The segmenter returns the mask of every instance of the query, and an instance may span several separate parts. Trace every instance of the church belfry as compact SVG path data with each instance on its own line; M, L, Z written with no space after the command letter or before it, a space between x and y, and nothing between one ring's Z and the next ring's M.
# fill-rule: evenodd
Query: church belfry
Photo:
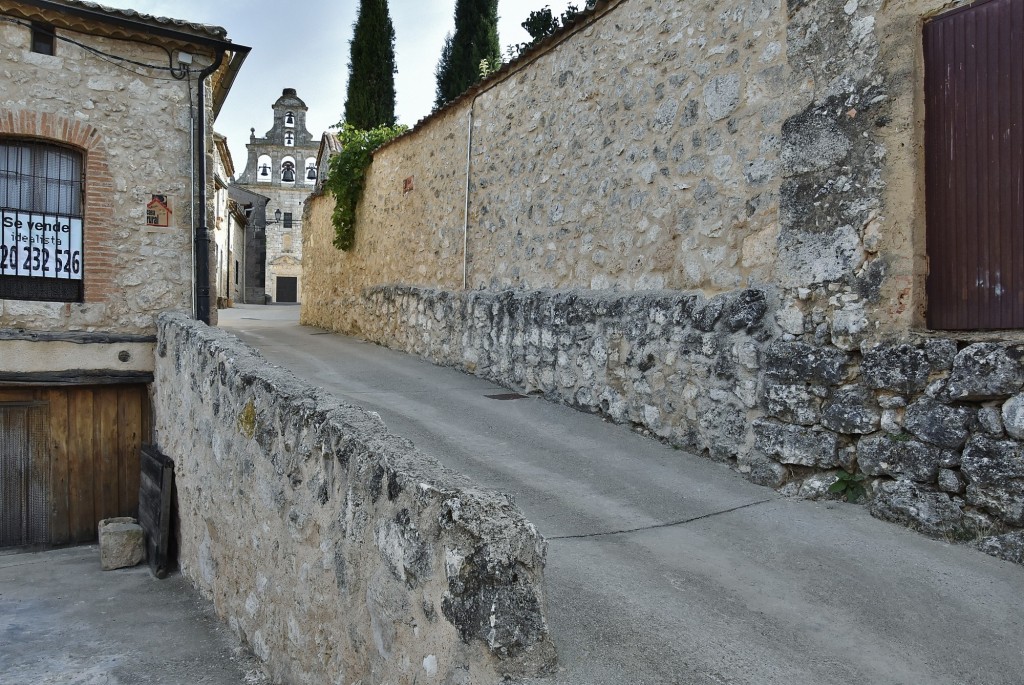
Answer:
M272 302L296 302L301 300L301 219L304 200L314 189L317 177L316 159L319 143L306 128L307 107L294 88L285 88L272 106L273 116L272 126L263 137L257 137L253 128L247 145L248 155L245 171L234 184L269 198L263 235L254 235L254 256L249 268L248 281L254 290L261 290Z

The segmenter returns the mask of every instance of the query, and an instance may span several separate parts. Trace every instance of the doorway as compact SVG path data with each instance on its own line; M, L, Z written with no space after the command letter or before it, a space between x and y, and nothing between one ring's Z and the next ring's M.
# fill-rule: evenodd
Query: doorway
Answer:
M297 277L277 277L276 282L276 294L275 301L279 303L297 303Z

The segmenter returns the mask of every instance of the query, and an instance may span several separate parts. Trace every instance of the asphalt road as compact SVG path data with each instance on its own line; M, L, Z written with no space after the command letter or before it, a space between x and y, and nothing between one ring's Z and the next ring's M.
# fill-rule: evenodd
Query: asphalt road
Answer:
M298 307L268 306L221 311L221 325L261 350L268 360L356 405L380 413L391 432L411 439L418 448L482 484L514 494L519 506L550 542L546 575L550 629L559 652L559 674L543 681L555 685L817 685L859 683L875 685L1019 685L1024 682L1024 568L872 519L862 506L786 499L748 482L724 466L676 450L595 417L535 398L495 399L510 391L469 375L361 341L298 325Z

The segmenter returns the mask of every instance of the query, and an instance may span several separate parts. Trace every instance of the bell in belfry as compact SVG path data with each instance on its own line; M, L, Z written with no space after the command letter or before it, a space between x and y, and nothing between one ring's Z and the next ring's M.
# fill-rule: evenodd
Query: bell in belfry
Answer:
M282 171L282 182L295 182L295 175L294 166L290 163L284 163Z

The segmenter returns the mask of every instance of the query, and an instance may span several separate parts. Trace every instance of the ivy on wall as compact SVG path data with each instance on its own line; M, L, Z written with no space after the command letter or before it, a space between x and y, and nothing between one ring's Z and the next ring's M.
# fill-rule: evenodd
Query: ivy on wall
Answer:
M367 130L358 129L349 124L341 124L335 133L340 143L341 151L330 159L328 173L324 185L335 197L337 203L331 217L335 230L334 247L344 251L350 249L354 245L356 209L365 185L366 172L372 161L372 155L375 150L408 130L405 125L383 126Z

